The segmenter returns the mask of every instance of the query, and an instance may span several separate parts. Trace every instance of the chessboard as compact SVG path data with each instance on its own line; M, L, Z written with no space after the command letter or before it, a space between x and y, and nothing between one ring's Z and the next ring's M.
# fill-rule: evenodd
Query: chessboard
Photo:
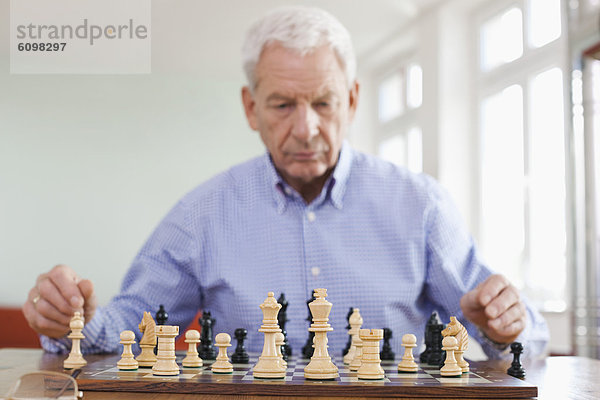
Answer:
M154 376L150 368L142 368L132 371L119 371L116 366L119 356L115 355L107 355L83 367L77 379L80 389L84 391L147 392L159 392L233 395L242 393L248 395L303 396L392 397L494 398L526 398L537 397L537 387L517 378L507 375L505 371L494 370L485 362L471 362L471 371L459 377L441 377L438 368L428 365L420 365L417 373L403 373L397 371L397 362L383 361L382 366L385 372L385 378L381 380L360 380L338 357L333 360L339 369L339 379L317 381L304 379L303 371L309 360L291 358L288 362L287 377L279 379L261 379L252 377L252 368L257 360L257 355L251 355L250 364L234 364L233 374L215 374L210 369L210 361L205 361L202 368L180 368L180 374L172 377ZM180 365L184 355L178 355L177 361Z

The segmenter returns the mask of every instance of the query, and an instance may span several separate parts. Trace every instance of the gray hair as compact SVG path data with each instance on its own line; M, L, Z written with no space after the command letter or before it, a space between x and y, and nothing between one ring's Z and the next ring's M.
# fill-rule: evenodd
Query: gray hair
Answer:
M321 9L314 7L289 6L275 9L254 23L248 31L242 49L242 55L243 67L251 90L255 89L257 83L255 73L256 65L265 46L275 41L287 48L295 50L304 55L323 45L328 45L336 54L344 69L349 88L356 78L356 60L349 32L333 15Z

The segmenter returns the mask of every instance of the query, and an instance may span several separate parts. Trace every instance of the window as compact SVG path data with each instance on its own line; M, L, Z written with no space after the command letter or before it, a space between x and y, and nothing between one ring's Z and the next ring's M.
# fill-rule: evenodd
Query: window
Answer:
M410 170L414 172L422 172L422 142L421 131L418 127L414 127L405 134L398 134L384 140L380 143L378 152L380 157L397 165L405 166Z
M482 160L482 219L484 223L482 229L482 250L488 260L495 266L502 266L502 272L515 284L523 285L523 277L520 273L525 247L524 173L523 94L521 86L513 85L483 100L481 108Z
M561 33L561 9L560 0L529 0L529 43L531 47L541 47L560 37Z
M565 52L559 51L561 32L561 0L505 1L505 9L496 9L479 20L479 80L478 89L481 174L480 180L481 218L480 238L482 251L488 263L524 290L544 311L563 311L566 307L567 250L565 148L565 121L563 71L558 65L564 65ZM502 74L495 73L502 68Z
M380 83L378 87L378 114L379 126L376 138L378 155L383 158L398 165L405 166L415 172L422 172L422 136L420 127L416 123L414 113L422 104L423 98L423 73L420 65L412 61L397 69Z
M481 68L484 70L490 70L500 65L513 61L521 56L523 52L523 47L522 38L523 34L522 27L522 13L519 8L513 7L494 17L484 24L481 29Z

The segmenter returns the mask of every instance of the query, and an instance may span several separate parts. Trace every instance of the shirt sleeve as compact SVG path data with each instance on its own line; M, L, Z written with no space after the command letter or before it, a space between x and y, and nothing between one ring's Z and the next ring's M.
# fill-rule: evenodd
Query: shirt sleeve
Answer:
M182 200L164 218L137 255L125 277L119 294L104 307L99 307L90 322L85 325L83 332L86 338L81 343L82 353L117 352L119 349L120 331L129 330L135 332L138 344L141 337L138 327L145 310L154 315L162 303L169 314L167 324L187 327L201 305L200 287L196 272L197 254L200 245L190 230L188 208ZM71 340L67 338L54 339L41 335L41 344L47 352L66 352L70 350Z
M427 273L426 280L427 294L443 319L447 321L450 315L456 316L467 329L471 337L475 338L481 345L483 350L490 359L510 358L509 349L501 348L485 337L476 326L464 318L460 305L460 298L494 273L481 261L472 237L468 232L459 212L448 194L438 185L432 182L432 195L429 209L426 215L426 241ZM527 320L526 327L517 340L521 342L526 350L523 354L523 358L536 358L544 353L549 337L547 325L543 318L527 299L523 298L527 311Z

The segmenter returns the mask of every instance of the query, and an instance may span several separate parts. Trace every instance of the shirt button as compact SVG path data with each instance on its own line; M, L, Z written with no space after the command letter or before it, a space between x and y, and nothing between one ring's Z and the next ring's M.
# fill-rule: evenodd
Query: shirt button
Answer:
M316 217L315 213L311 211L307 213L307 218L309 222L311 222L315 221Z
M286 186L284 190L287 195L291 195L292 194L292 190L288 187L287 188Z
M311 270L312 275L316 277L317 276L320 274L320 268L318 267L312 267Z

